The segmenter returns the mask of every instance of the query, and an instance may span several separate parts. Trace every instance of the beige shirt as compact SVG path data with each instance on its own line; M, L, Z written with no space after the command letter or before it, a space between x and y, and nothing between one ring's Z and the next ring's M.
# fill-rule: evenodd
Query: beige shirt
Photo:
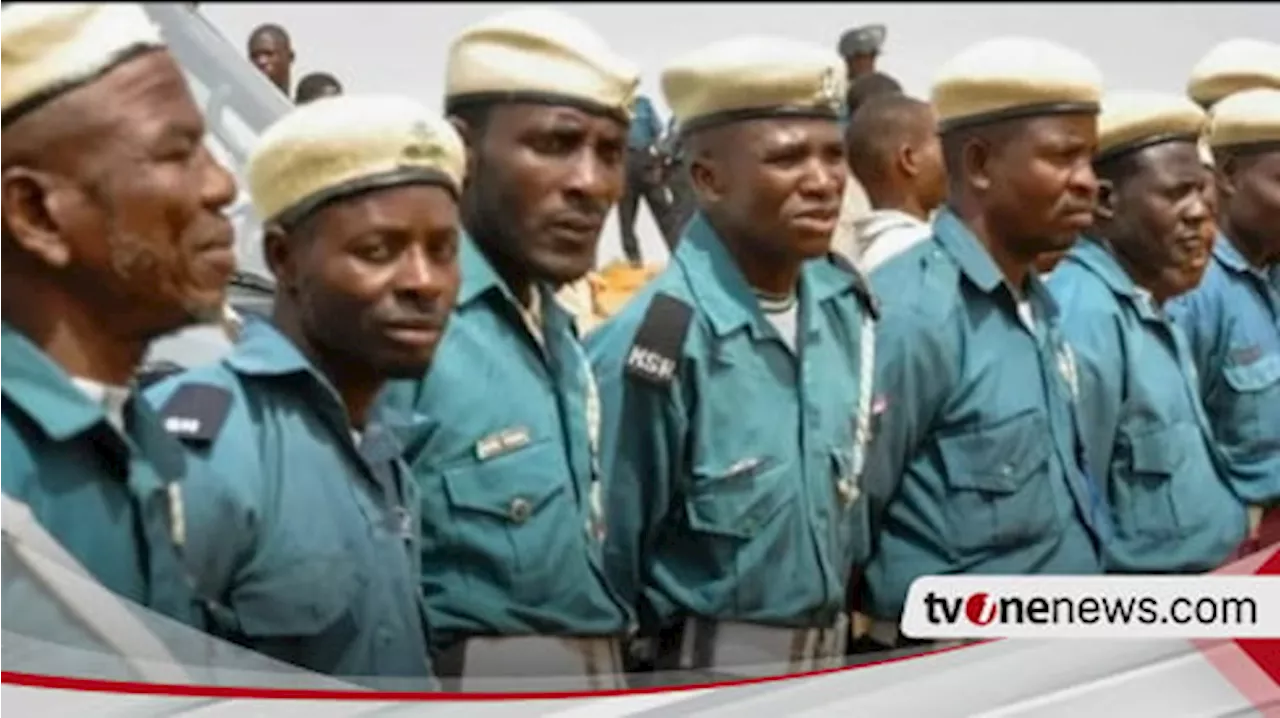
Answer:
M841 254L851 262L857 264L864 248L859 241L856 222L872 211L869 200L860 182L850 173L845 189L840 216L838 220L836 229L832 236L831 250Z

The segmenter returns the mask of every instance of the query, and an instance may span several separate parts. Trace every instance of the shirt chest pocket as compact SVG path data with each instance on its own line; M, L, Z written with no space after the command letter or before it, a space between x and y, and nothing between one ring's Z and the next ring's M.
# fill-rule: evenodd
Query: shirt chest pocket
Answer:
M1126 452L1123 448L1117 457L1118 479L1112 487L1117 525L1122 532L1156 538L1175 539L1182 534L1174 500L1175 478L1183 464L1187 442L1200 440L1198 436L1191 436L1175 427L1163 427L1144 431L1122 431L1121 441L1128 446ZM1217 480L1210 465L1208 472L1196 478L1206 482Z
M1280 422L1280 353L1265 354L1251 363L1225 367L1223 376L1232 395L1233 410L1231 419L1243 430L1257 436L1264 428L1263 423L1268 417L1274 425L1267 427L1276 432L1275 422Z
M543 441L482 461L445 471L443 483L450 510L448 526L434 528L452 533L450 544L468 553L480 553L472 558L488 569L495 569L502 574L500 583L515 586L536 582L542 577L557 570L557 563L573 546L582 547L586 516L580 518L574 502L561 447L553 442Z
M723 467L709 467L695 471L685 504L689 525L693 531L737 542L750 540L772 524L796 498L796 482L790 474L793 464L765 458L751 458Z
M943 509L952 546L962 554L1036 542L1054 533L1057 521L1053 492L1048 480L1052 441L1044 418L1038 413L1028 412L993 426L983 427L939 439L938 444L947 484Z
M329 672L339 669L362 628L357 604L358 592L363 582L355 558L345 551L330 554L282 555L270 560L236 587L230 598L229 611L215 618L214 623L233 638L242 640L261 653L318 671Z

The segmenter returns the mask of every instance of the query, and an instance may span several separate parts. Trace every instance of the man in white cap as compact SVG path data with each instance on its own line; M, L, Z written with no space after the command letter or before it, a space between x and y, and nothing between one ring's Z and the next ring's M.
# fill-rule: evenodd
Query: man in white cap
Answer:
M459 199L465 166L464 144L449 124L414 101L392 96L343 96L302 106L266 130L248 162L248 179L255 208L264 223L264 253L279 283L271 320L248 318L233 353L215 365L194 369L154 385L146 395L161 411L166 428L187 446L193 468L187 509L188 561L196 569L211 610L210 631L275 658L319 672L388 689L420 690L432 685L419 589L418 494L391 428L371 406L386 379L420 376L431 362L458 290Z
M134 4L19 4L3 7L0 97L3 114L3 393L3 492L29 506L36 519L95 577L115 593L180 621L198 625L202 618L178 553L184 543L182 485L186 471L180 447L162 430L159 420L131 390L132 377L152 338L219 315L234 264L231 227L220 211L233 200L234 181L203 146L204 123L180 69L142 9Z
M751 36L715 43L667 64L662 87L685 139L699 206L665 272L587 339L605 407L608 538L605 559L614 584L640 613L640 635L654 647L657 670L695 669L724 674L797 672L822 668L845 655L844 599L851 568L868 555L866 500L861 500L860 469L869 437L875 306L864 280L845 259L828 254L847 174L839 118L845 80L840 58L829 50L784 39Z
M1214 105L1207 138L1217 167L1221 208L1218 217L1220 233L1214 246L1212 260L1198 289L1173 302L1171 311L1188 336L1200 375L1202 395L1233 486L1239 496L1254 506L1268 507L1280 502L1280 230L1280 89L1253 89L1228 96Z
M1186 338L1162 309L1169 300L1197 287L1211 258L1212 220L1202 189L1204 178L1196 146L1206 120L1206 113L1185 97L1149 92L1119 92L1104 96L1099 123L1099 143L1094 162L1101 189L1095 228L1073 248L1048 282L1062 312L1063 333L1077 354L1080 420L1091 475L1100 480L1110 506L1115 535L1103 546L1107 571L1121 573L1205 572L1222 564L1245 536L1245 509L1228 484L1199 394L1198 380Z
M1187 95L1203 108L1209 110L1222 99L1234 93L1250 89L1265 88L1280 89L1280 44L1249 38L1232 38L1215 45L1193 67L1187 83ZM1206 138L1202 137L1199 146L1201 161L1213 176L1214 162ZM1205 184L1205 190L1213 215L1217 214L1216 182L1212 180Z
M456 313L429 375L388 388L385 401L407 420L406 453L421 489L424 527L423 580L437 670L450 687L488 676L563 676L565 689L619 686L620 641L631 623L628 610L606 583L601 557L602 517L598 509L600 412L595 383L570 314L553 299L557 287L578 280L593 267L604 221L623 191L629 113L639 73L579 19L550 9L526 9L495 15L463 31L449 48L445 105L469 146L468 184L463 198L462 285Z
M872 284L885 303L877 341L877 427L864 483L889 502L873 534L876 548L863 577L862 610L873 619L867 639L879 649L910 643L897 632L910 582L922 575L973 573L1026 574L1086 574L1098 572L1107 516L1094 482L1085 475L1081 437L1075 425L1076 362L1058 330L1058 309L1031 267L1041 253L1067 249L1091 223L1096 184L1091 165L1101 87L1100 71L1080 53L1037 38L1003 38L977 43L946 63L933 83L932 102L939 119L950 197L934 223L934 236L873 271Z

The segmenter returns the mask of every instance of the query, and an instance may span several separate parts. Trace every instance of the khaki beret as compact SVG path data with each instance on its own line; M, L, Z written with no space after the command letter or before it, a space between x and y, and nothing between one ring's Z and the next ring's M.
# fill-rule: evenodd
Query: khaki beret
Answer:
M294 109L265 131L248 159L248 188L260 219L291 225L333 199L374 189L412 184L439 185L458 195L465 175L466 154L463 142L450 123L413 100L396 96L346 95L320 99Z
M796 116L838 119L846 88L846 72L843 61L835 52L820 46L781 38L748 36L718 42L688 54L668 64L661 76L663 94L683 133L729 122L776 116Z
M941 131L1017 118L1066 113L1097 113L1102 89L1102 74L1093 62L1078 52L1046 40L1017 37L1006 37L985 41L969 47L945 63L936 76L932 87L931 100L937 114Z
M1280 88L1280 44L1244 38L1226 40L1212 48L1193 68L1187 86L1188 95L1203 106L1210 106L1228 95L1245 90L1265 87Z
M1280 89L1253 89L1231 95L1218 102L1211 111L1208 141L1213 151L1228 149L1235 151L1246 150L1280 150Z
M549 8L529 8L495 15L464 30L453 42L448 53L446 73L446 108L450 112L467 105L495 102L527 102L575 106L594 113L610 114L626 120L631 117L631 106L640 82L638 67L613 52L597 32L575 17Z
M1207 114L1191 100L1180 95L1155 92L1132 91L1107 93L1103 98L1098 123L1098 146L1095 159L1101 161L1158 144L1174 141L1197 142L1207 121Z
M0 26L0 108L5 124L58 95L90 82L142 51L165 47L160 33L139 4L129 3L46 3L25 2L5 5Z
M854 28L847 31L841 36L838 45L838 52L843 57L849 57L857 55L879 54L887 35L886 26L878 24Z

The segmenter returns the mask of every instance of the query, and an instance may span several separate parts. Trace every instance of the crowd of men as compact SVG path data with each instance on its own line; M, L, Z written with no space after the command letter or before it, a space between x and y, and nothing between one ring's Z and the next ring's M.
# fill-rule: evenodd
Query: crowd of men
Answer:
M448 47L444 118L406 97L343 95L301 105L261 136L246 174L278 292L271 317L246 316L231 355L138 390L133 375L150 341L185 325L219 318L235 260L225 209L236 188L202 143L203 123L177 64L136 4L18 4L3 9L3 487L107 589L160 613L290 664L376 686L392 679L455 689L483 676L554 675L581 688L621 687L674 668L716 677L828 667L852 653L917 646L897 628L911 581L932 574L1198 574L1226 563L1250 537L1249 511L1276 504L1280 486L1280 47L1236 40L1213 49L1190 77L1190 96L1110 91L1089 58L1045 39L995 38L965 48L937 71L928 103L890 91L866 91L846 117L848 67L832 49L767 35L725 39L669 60L661 77L696 206L664 271L585 337L555 294L593 269L603 221L625 192L639 70L578 18L542 7L500 13L466 28ZM849 204L850 164L872 213L855 221L851 258L831 246ZM39 608L5 602L6 628L36 631ZM263 58L293 56L278 42Z

